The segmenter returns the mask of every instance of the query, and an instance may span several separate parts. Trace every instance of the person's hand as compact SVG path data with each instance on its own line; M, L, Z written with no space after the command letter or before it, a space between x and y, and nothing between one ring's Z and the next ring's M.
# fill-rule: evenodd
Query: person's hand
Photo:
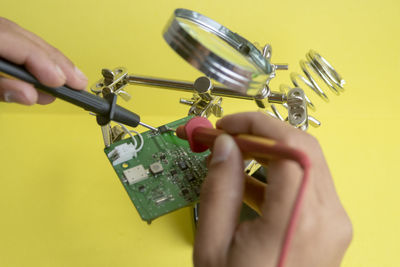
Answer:
M83 73L67 58L59 51L34 34L22 28L16 24L4 18L0 17L0 57L19 65L24 65L27 70L43 84L52 87L58 87L66 84L75 89L84 89L87 84L87 79ZM32 85L18 80L5 78L0 76L0 101L15 102L26 105L39 104L47 104L54 101L54 97L36 90Z
M302 175L300 167L295 162L284 160L272 161L268 164L267 173L268 185L261 191L245 185L245 176L243 170L243 161L240 151L230 136L223 134L217 138L214 144L208 175L203 183L200 198L199 220L194 247L194 266L199 267L275 267L277 263L287 224ZM286 263L285 267L335 267L339 266L352 238L352 225L338 197L326 162L318 142L311 136L283 122L259 112L244 113L227 116L217 122L217 127L231 134L248 134L261 136L276 140L307 154L311 162L310 180ZM259 201L261 216L255 220L239 223L238 219L244 194L261 194L261 196L252 196Z

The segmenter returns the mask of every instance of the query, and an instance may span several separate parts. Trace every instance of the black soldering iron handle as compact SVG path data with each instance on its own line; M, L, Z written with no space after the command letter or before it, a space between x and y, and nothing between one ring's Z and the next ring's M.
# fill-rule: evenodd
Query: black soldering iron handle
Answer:
M111 106L109 102L102 98L82 90L75 90L66 86L57 87L57 88L48 87L42 84L23 67L10 62L4 59L0 58L0 74L3 73L31 84L36 88L56 97L92 112L102 116L109 116ZM134 127L138 125L140 121L140 116L120 106L116 105L112 120Z

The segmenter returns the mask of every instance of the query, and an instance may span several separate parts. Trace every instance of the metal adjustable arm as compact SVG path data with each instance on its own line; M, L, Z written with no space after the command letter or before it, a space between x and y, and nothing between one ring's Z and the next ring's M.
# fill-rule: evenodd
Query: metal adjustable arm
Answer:
M239 99L255 101L259 108L264 109L270 107L272 103L283 104L288 108L289 115L287 120L294 126L304 129L308 127L307 118L307 110L304 99L296 101L290 100L295 97L289 93L277 92L271 91L267 84L257 95L253 96L242 94L232 89L222 86L215 86L207 76L199 77L194 83L190 82L133 75L129 75L125 68L119 67L112 70L106 69L102 70L103 77L90 88L96 94L104 94L112 93L121 96L124 100L129 100L130 96L124 89L128 84L154 87L185 92L194 94L191 99L180 98L180 103L190 105L189 114L198 116L209 117L211 114L217 117L223 116L222 101L222 97L227 97ZM296 99L303 98L305 96L298 87ZM279 65L281 69L286 69L287 65ZM275 68L273 74L275 73Z

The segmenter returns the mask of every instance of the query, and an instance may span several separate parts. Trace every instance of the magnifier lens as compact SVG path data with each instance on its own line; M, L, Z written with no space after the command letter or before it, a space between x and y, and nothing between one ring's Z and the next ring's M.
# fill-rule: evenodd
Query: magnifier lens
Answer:
M210 78L227 86L227 90L235 92L236 94L249 95L253 96L258 94L264 87L267 80L272 72L272 67L269 62L256 47L241 36L229 30L215 21L196 12L184 9L177 9L165 30L163 36L170 47L189 63Z
M200 24L195 23L189 20L182 18L176 18L182 28L189 34L199 42L215 54L224 59L228 61L249 71L258 72L258 71L248 59L248 55L244 55L246 50L242 50L244 53L242 53L233 47L219 36Z

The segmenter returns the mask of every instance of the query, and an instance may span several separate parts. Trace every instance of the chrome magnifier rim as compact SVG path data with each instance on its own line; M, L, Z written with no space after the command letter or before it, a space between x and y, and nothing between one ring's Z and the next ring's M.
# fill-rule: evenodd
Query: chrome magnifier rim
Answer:
M165 40L173 50L189 63L210 78L221 83L239 93L253 96L258 94L264 87L273 69L270 63L255 46L244 38L215 21L199 13L185 9L176 9L172 17L166 26L163 35ZM199 27L203 30L216 36L229 46L242 55L253 69L246 68L221 56L194 37L191 34L179 21L179 19L187 20Z

